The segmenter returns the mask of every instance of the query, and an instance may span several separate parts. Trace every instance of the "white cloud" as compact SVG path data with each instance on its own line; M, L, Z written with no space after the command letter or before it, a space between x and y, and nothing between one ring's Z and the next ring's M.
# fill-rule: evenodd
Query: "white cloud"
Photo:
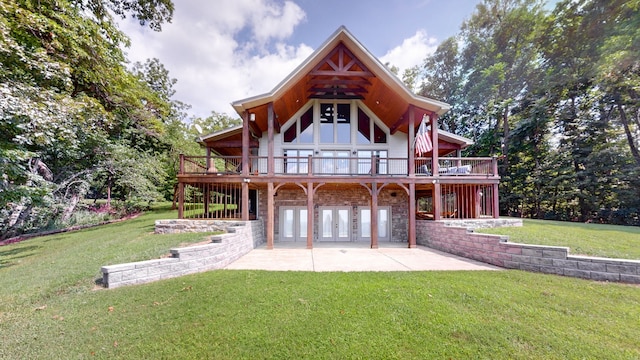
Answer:
M388 63L399 68L399 75L402 76L404 70L412 67L416 65L421 65L425 58L436 51L438 43L436 38L432 37L428 37L426 31L422 30L418 30L413 37L404 39L402 44L390 50L384 55L380 59L382 63Z
M206 118L212 110L237 116L229 104L233 101L269 91L311 53L312 49L304 44L292 46L282 42L293 33L295 27L305 19L305 13L299 6L289 1L280 4L267 0L239 0L211 3L205 0L178 3L172 24L164 24L162 32L154 32L139 26L134 20L121 21L120 28L132 38L131 48L126 50L130 61L145 61L149 58L158 58L170 72L170 76L177 79L175 99L193 105L190 114Z
M287 0L281 8L274 4L262 3L263 7L254 14L253 22L254 36L261 42L266 42L270 38L283 39L292 35L295 26L305 18L305 13L298 5Z

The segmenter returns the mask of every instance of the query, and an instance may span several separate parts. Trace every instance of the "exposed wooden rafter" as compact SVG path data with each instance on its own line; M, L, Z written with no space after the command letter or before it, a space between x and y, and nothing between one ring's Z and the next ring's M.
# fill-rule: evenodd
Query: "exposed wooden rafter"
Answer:
M250 129L253 134L258 138L261 138L262 136L262 131L256 123L255 121L250 121L249 124Z
M307 92L310 98L361 99L368 93L371 82L369 79L374 77L374 74L357 58L353 54L344 44L340 43L308 73Z

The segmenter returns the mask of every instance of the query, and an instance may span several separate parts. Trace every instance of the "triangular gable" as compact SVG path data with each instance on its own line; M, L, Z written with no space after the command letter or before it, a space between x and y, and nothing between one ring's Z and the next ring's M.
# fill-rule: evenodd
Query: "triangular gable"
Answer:
M408 123L406 116L410 105L416 109L415 115L418 120L423 115L444 114L449 108L449 104L413 94L393 73L367 50L343 25L298 67L269 93L233 102L232 105L241 117L246 111L255 114L258 126L264 131L266 129L267 103L273 103L278 124L283 124L311 98L350 99L360 99L385 122L388 127L406 132Z

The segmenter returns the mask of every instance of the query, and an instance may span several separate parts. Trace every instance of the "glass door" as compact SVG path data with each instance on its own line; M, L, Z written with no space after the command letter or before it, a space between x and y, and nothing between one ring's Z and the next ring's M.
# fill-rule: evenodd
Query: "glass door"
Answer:
M349 160L350 152L347 150L332 150L328 151L322 151L322 158L323 156L322 164L322 168L321 173L326 174L349 174L350 172Z
M294 242L302 241L306 242L307 234L307 207L280 207L280 232L279 241Z
M379 241L391 241L391 220L390 207L386 206L378 207L378 224L377 228L378 238ZM358 219L358 240L364 240L369 241L371 237L371 211L369 207L359 207L358 210L359 214Z
M350 224L351 214L350 207L321 207L319 210L319 237L320 241L350 241L351 237L351 228Z

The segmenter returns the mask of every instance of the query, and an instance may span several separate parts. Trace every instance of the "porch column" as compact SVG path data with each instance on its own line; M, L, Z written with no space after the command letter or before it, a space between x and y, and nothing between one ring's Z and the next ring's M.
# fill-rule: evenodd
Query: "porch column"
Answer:
M439 155L438 132L438 115L434 113L431 116L431 126L432 144L433 148L432 153L432 170L433 176L439 176Z
M307 186L307 248L312 250L313 246L313 229L314 207L313 196L314 192L313 187L313 183L308 181Z
M493 200L493 217L497 219L498 217L499 219L499 186L496 182L496 184L493 184L493 192L492 196Z
M243 115L242 144L242 175L244 179L241 186L241 218L244 222L249 220L249 187L247 182L249 173L249 150L250 152L249 143L250 138L249 125L250 117L248 112L246 110Z
M416 248L416 206L415 189L415 185L412 181L409 185L409 207L408 230L408 248Z
M266 231L267 245L267 249L273 249L274 245L274 215L275 217L274 210L274 187L272 182L267 183L267 218Z
M442 207L441 200L441 185L437 179L433 184L433 202L434 220L440 220L441 218Z
M243 181L241 185L242 198L241 201L241 217L242 221L248 221L249 219L249 185L247 182Z
M213 160L211 158L211 148L207 147L206 150L206 172L209 173L214 173L216 172L215 165L213 162Z
M249 119L250 118L249 114L246 110L243 115L242 141L242 176L249 176L249 153L250 149L249 146L250 142Z
M441 216L442 209L441 198L441 186L437 177L439 177L439 155L438 132L438 114L433 113L430 118L431 124L432 146L433 146L432 155L432 172L436 179L434 183L433 198L434 220L440 220Z
M184 184L181 182L179 182L178 187L178 218L180 219L184 219Z
M268 104L267 116L268 134L268 175L273 177L274 171L274 163L275 165L274 156L274 124L275 116L273 106L273 101Z
M371 249L378 249L378 194L377 183L374 181L371 188L371 198L372 196L371 203Z
M409 112L408 145L408 175L412 178L415 174L415 150L414 146L415 136L415 109L414 105L409 105Z

